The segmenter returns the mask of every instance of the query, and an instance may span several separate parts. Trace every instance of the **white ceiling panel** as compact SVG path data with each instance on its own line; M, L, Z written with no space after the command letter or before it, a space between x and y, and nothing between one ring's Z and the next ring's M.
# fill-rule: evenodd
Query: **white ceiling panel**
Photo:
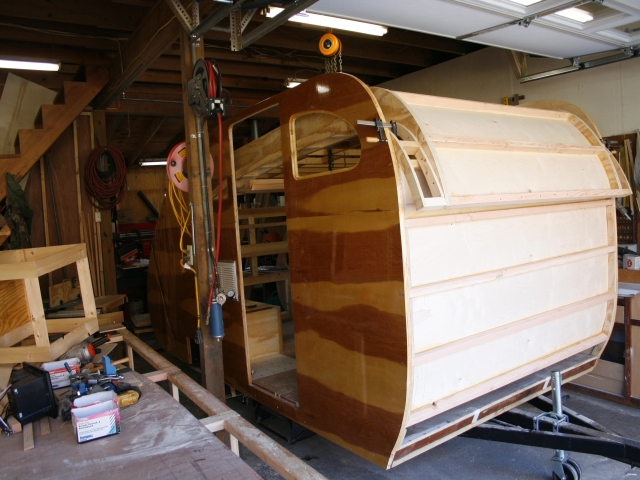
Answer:
M569 58L607 51L613 48L610 44L580 37L571 33L555 30L532 24L527 29L516 25L508 27L475 37L474 41L488 45L496 46L529 53L540 54L541 49L544 49L544 55L559 58Z
M485 11L475 11L474 15L467 15L470 7L445 0L368 0L364 1L334 0L321 0L307 10L311 12L326 14L370 22L388 26L434 34L450 37L454 37L511 20L509 16Z
M570 0L543 0L526 7L509 0L320 0L308 10L314 12L454 38L528 17L532 18L532 24L527 28L516 25L503 28L469 38L468 41L557 58L571 58L640 44L640 0L605 0L603 5L592 3L578 7L592 14L593 20L584 23L557 15L535 16L538 12L566 4Z

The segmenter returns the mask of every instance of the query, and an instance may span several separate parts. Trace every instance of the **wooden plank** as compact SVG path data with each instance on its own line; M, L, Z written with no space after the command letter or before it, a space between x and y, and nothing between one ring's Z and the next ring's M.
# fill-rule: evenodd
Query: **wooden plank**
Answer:
M49 340L39 283L37 278L28 278L24 280L26 296L31 320L32 329L35 340L36 346L49 347Z
M49 417L44 417L39 421L40 427L40 435L46 435L51 433L49 419Z
M5 348L0 348L0 364L13 364L26 361L29 362L46 362L52 360L51 351L49 346L15 346L17 347Z
M21 326L12 330L0 337L0 347L9 347L14 345L26 338L33 335L33 331L30 321Z
M262 274L255 276L243 276L243 282L244 286L250 286L268 283L289 280L289 271L284 271L280 272L268 274Z
M111 313L120 306L123 305L127 295L121 294L116 294L114 295L108 295L96 297L94 299L96 308L101 309L105 313ZM80 304L74 307L77 310L81 310L84 308L82 304Z
M199 162L195 161L188 162L189 178L191 183L190 194L190 200L193 204L196 229L195 234L197 247L195 268L199 273L197 277L198 287L202 295L206 295L210 288L208 275L209 269L207 257L211 254L204 230L204 208L205 202L209 203L208 207L210 211L214 212L212 201L213 197L211 189L211 176L213 172L201 171ZM195 115L193 109L189 106L187 84L192 75L194 63L199 59L204 57L204 48L202 44L192 49L187 32L181 32L180 36L181 58L181 69L183 89L183 101L186 145L188 158L194 159L198 158L198 142L196 122L200 121ZM200 350L203 382L208 391L223 402L225 401L224 372L222 357L222 342L215 340L210 335L204 334ZM204 137L202 143L204 150L202 154L206 160L210 155L209 149L210 143L206 127L203 133ZM198 182L206 181L207 191L205 195L196 182L196 178ZM213 225L214 217L212 212L210 221ZM206 312L204 306L201 311Z
M247 312L247 330L249 342L249 359L275 353L281 353L283 348L282 343L282 329L279 306L273 306L270 308Z
M259 218L282 217L286 217L286 207L266 207L264 208L240 209L238 212L238 219L240 220L252 218Z
M57 340L51 344L51 360L54 360L58 358L68 350L75 345L86 339L89 336L98 331L97 319L94 316L94 318L73 330L62 338Z
M9 226L10 225L6 225L0 229L0 246L8 239L11 234L11 230Z
M76 299L80 297L80 287L73 287L73 282L70 280L66 280L61 283L49 287L49 306L57 306Z
M581 146L561 144L538 143L523 141L501 140L493 140L481 138L467 137L461 137L442 135L430 135L429 139L437 148L481 150L551 153L581 155L592 155L604 151L605 147L601 145L591 145Z
M267 243L242 245L241 248L241 255L243 258L250 257L279 254L284 253L288 253L288 241L282 241L280 242L271 242Z
M23 426L23 451L27 451L34 448L34 440L33 427L33 423L29 423Z
M234 418L240 416L237 412L230 410L229 411L212 416L206 417L199 420L209 431L213 433L224 430L224 421L228 419Z

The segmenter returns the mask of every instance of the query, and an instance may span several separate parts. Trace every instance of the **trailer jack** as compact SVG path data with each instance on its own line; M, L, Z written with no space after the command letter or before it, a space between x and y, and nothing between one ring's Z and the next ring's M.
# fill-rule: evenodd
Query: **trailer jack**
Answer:
M561 375L559 371L552 371L552 400L542 395L527 402L543 412L538 414L516 408L504 413L492 420L461 434L466 437L515 444L555 449L555 454L551 460L554 480L580 480L581 474L580 466L565 452L571 451L602 456L636 467L640 465L640 442L622 436L602 425L572 410L562 406Z

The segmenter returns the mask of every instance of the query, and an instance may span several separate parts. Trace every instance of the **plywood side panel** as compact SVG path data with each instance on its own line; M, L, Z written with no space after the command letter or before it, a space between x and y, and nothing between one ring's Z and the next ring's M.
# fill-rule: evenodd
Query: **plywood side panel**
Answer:
M419 352L513 322L605 293L608 289L607 281L608 273L608 256L606 254L544 269L473 285L415 298L411 300L414 331L414 352Z
M165 350L187 362L191 362L188 338L194 338L196 326L196 312L195 287L193 273L181 269L180 262L182 256L179 246L180 230L167 197L161 207L151 254L147 287L148 300L150 316L156 338Z
M127 187L128 189L121 202L117 207L118 211L126 210L134 223L139 223L146 222L148 217L154 216L153 214L136 192L142 191L149 199L159 212L166 193L168 178L164 167L145 167L143 168L132 168L127 170Z
M631 354L629 360L631 364L631 384L630 389L631 397L634 398L640 399L640 327L636 326L631 326Z
M17 328L30 322L30 317L27 302L24 284L23 280L8 280L4 281L0 281L0 337L9 332Z
M76 165L76 153L73 124L60 135L49 151L48 160L50 164L50 178L49 169L45 168L46 175L47 217L46 221L49 227L50 246L82 243L81 232L81 224L79 220L79 196L76 177L77 172ZM52 284L60 284L64 279L61 269L52 273ZM77 270L75 265L66 265L67 278L77 277ZM52 190L56 200L60 238L58 238L56 226L56 219L54 214Z
M596 336L602 332L607 304L602 303L586 309L516 333L493 340L414 367L413 374L414 385L412 407L415 410L483 382L525 365L530 364L581 341Z
M447 178L450 196L484 195L517 193L554 192L588 190L605 190L610 188L610 184L599 157L595 154L587 155L551 154L524 152L504 152L484 150L460 149L437 149L443 176Z
M463 223L445 224L429 227L407 228L410 259L411 287L537 261L607 245L606 207L582 208L576 203L576 210L558 211L513 217L489 219Z

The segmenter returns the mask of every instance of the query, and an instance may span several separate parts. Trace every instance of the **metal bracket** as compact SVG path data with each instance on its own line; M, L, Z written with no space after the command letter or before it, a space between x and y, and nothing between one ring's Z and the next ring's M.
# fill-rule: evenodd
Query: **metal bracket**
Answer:
M232 3L223 2L226 3L219 7L205 19L199 23L196 27L191 30L189 35L192 43L195 41L205 33L210 30L221 21L227 17L231 12L239 10L241 5L246 0L236 0Z
M357 120L357 125L369 126L373 126L377 129L379 138L378 140L379 142L388 143L385 132L384 133L384 128L391 128L393 134L397 136L397 124L394 120L389 123L381 122L383 121L379 119L374 119L374 121Z
M240 24L240 32L244 32L250 21L258 10L257 8L254 8L247 11Z
M243 49L242 34L242 13L240 9L230 12L229 18L231 51L240 51Z
M182 4L179 0L166 0L167 3L184 29L188 32L192 31L193 26L192 25L191 18Z

